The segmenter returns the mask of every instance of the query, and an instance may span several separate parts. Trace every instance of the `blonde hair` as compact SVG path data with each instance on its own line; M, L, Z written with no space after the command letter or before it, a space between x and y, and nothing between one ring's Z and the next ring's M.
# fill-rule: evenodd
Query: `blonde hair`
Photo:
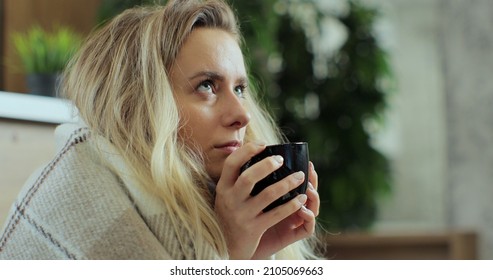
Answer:
M168 73L181 47L194 28L205 27L220 28L232 34L240 44L241 37L235 16L227 4L218 0L194 1L169 1L166 6L144 7L129 9L92 34L74 59L70 63L65 74L63 92L66 97L73 100L82 118L93 132L109 140L121 155L141 187L159 197L167 208L175 230L184 229L188 234L188 239L181 234L177 235L181 248L188 247L191 242L198 258L209 248L213 248L222 259L228 256L226 242L212 206L213 198L207 186L211 182L204 169L200 156L179 139L180 118L168 78ZM262 140L268 143L279 143L281 135L270 117L257 103L253 96L246 101L251 117L246 134L246 141ZM305 258L311 256L311 249L302 241L291 245L277 254L275 258Z

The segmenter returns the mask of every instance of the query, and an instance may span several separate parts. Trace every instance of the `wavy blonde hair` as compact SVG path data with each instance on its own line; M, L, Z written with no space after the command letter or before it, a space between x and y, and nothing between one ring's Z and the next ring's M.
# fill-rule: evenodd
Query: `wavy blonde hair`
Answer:
M240 45L241 37L235 16L228 5L218 0L203 1L194 0L190 1L169 1L166 6L142 7L127 10L89 36L83 47L70 63L65 74L63 92L66 97L73 100L82 118L93 132L109 140L121 155L141 187L159 197L167 208L176 232L184 228L190 240L177 233L178 241L184 249L191 241L197 257L203 256L207 248L213 248L219 257L226 258L228 250L220 225L213 209L213 198L207 186L210 182L200 157L177 136L180 126L180 116L167 75L181 47L194 28L206 27L219 28L232 34ZM252 90L252 97L247 99L247 107L251 115L251 120L246 130L246 141L261 140L267 143L278 143L282 137L271 118L257 103ZM310 247L303 241L291 245L275 255L277 259L301 259L313 256Z

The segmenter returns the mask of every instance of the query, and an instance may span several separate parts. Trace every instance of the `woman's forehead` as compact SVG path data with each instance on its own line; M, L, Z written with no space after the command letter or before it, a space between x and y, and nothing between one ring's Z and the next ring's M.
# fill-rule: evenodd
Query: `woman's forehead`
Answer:
M246 76L243 54L234 36L228 32L215 28L196 28L191 33L178 53L178 55L172 67L172 72L178 70L181 72L187 72L187 76L192 73L208 71L223 75Z

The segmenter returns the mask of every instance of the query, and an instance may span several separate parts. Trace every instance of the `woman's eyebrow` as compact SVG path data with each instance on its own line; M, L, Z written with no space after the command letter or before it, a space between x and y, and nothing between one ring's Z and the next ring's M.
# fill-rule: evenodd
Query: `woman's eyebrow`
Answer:
M196 73L190 77L189 76L189 80L191 80L195 79L199 77L204 77L204 76L209 78L215 80L223 81L225 79L223 76L216 72L212 71L201 71L197 73Z
M189 77L189 79L190 81L200 77L205 77L209 78L213 80L221 81L221 82L225 80L225 77L222 75L216 72L212 71L201 71L197 73L196 73ZM248 79L247 78L242 76L237 79L237 82L242 84L246 84L248 81Z
M245 85L249 84L248 83L248 79L245 77L240 77L237 81L237 83Z

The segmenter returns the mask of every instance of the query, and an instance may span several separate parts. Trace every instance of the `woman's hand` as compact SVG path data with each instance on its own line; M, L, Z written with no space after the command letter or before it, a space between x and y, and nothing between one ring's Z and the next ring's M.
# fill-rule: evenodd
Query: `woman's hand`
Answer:
M310 236L314 232L316 214L318 216L319 200L318 195L315 189L318 184L316 174L310 162L309 186L306 195L300 195L286 203L275 208L265 213L262 210L275 200L301 184L305 176L302 172L295 173L270 186L254 197L249 195L255 184L282 165L282 158L275 156L266 158L252 166L240 174L240 167L253 156L262 151L266 146L252 143L248 143L233 153L226 159L221 176L216 187L215 210L222 224L228 247L230 258L236 259L266 258L292 243Z
M312 161L309 164L309 178L308 187L306 192L307 198L307 202L295 213L269 229L263 236L256 252L253 258L260 259L268 257L285 247L299 240L301 240L311 236L315 230L315 218L318 216L319 212L320 199L317 191L318 185L318 176L315 170Z

